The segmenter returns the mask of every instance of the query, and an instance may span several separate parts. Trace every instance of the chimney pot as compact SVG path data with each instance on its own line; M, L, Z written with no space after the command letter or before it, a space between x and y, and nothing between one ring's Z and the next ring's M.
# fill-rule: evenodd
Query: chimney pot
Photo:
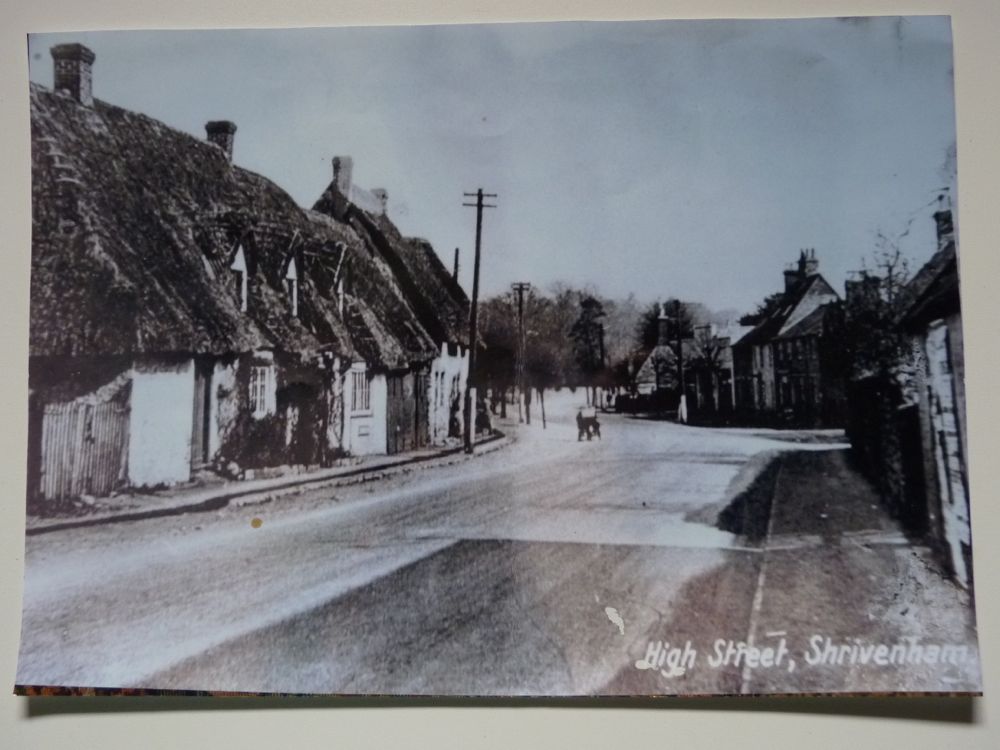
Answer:
M208 142L218 146L224 153L228 161L232 162L234 138L237 127L234 122L222 120L224 121L210 121L206 123L205 128Z
M819 262L816 256L815 248L810 248L806 257L804 267L804 274L807 276L812 276L818 274Z
M54 82L53 87L55 92L68 95L80 104L89 107L93 105L92 86L92 65L97 56L83 44L73 43L53 46L50 51L54 64Z
M952 211L949 209L942 209L934 213L933 217L936 223L937 236L938 242L938 250L944 249L949 243L954 241L954 231Z
M353 161L350 156L334 156L332 160L334 184L341 195L349 199L352 185Z

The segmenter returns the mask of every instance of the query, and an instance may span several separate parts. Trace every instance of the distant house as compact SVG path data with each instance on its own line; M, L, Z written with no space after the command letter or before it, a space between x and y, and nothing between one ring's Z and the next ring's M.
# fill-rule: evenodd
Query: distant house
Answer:
M771 312L732 346L737 412L744 421L781 426L837 426L841 424L844 398L843 340L839 330L840 297L818 271L819 263L813 250L803 250L795 266L784 271L785 283L783 293Z
M695 327L690 346L690 358L687 366L688 374L685 380L688 407L691 420L696 422L727 423L734 417L736 402L736 385L734 373L733 342L740 340L751 328L730 322L724 325L709 324Z
M369 240L348 224L300 207L274 183L231 163L236 126L226 121L208 122L204 142L147 117L94 99L91 92L93 53L80 44L54 46L54 90L31 85L33 223L29 352L29 494L50 499L110 492L119 487L168 485L186 481L204 467L238 477L270 467L323 465L342 455L387 451L388 401L369 375L374 370L390 372L439 357L439 344L424 328L410 303L369 252Z
M392 453L433 444L438 445L461 436L461 401L468 373L468 330L469 300L455 278L447 270L430 244L423 239L404 238L386 214L388 194L384 189L364 190L353 183L353 160L346 155L333 158L333 179L313 209L349 226L362 241L365 252L378 274L376 283L388 285L404 300L417 327L433 342L433 351L411 352L406 361L383 366L373 377L373 387L385 390L388 410L387 451ZM413 328L408 317L400 321Z
M711 324L694 326L693 335L683 338L680 343L683 356L683 374L677 362L677 340L670 337L671 317L662 305L658 320L658 343L649 353L637 371L635 381L637 392L644 397L651 408L678 408L681 376L684 382L685 406L690 420L700 422L728 421L734 411L735 395L732 344L750 329L734 324L719 325Z
M680 393L680 372L677 361L677 340L671 334L671 317L668 313L665 305L661 304L657 324L657 343L649 352L637 370L634 379L635 390L641 396L649 397L654 405L675 407ZM693 339L685 338L681 341L684 363L691 361L693 354Z

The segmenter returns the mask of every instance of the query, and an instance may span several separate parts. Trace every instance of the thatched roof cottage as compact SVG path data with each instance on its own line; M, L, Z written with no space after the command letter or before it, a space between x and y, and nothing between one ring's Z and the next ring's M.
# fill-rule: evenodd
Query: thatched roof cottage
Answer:
M401 368L389 374L386 384L390 424L388 438L390 451L418 447L429 441L436 445L461 436L461 421L458 412L468 373L468 322L470 303L464 291L426 240L404 237L387 215L388 194L384 189L365 190L353 183L353 160L348 155L333 158L333 179L314 206L314 210L350 226L361 239L379 274L376 285L390 287L405 298L417 321L434 343L435 353L426 366L411 366L409 373ZM407 426L415 422L421 426L414 434ZM413 407L406 402L411 398L417 400Z
M366 239L349 223L300 208L278 185L232 163L235 123L209 122L204 141L143 115L94 99L91 91L93 52L75 43L52 48L56 69L53 90L31 85L33 231L30 311L31 473L33 492L52 497L105 492L120 484L157 485L189 480L192 472L208 465L232 473L268 465L325 463L343 452L385 452L385 414L376 415L367 395L372 371L404 369L436 358L440 347L397 284L387 284ZM352 412L366 413L375 426L353 440L347 424ZM344 409L346 399L367 408Z

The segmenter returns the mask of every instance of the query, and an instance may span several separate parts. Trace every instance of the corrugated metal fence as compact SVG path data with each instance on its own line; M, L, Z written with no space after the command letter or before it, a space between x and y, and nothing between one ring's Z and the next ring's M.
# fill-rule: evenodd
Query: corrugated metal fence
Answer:
M58 499L86 494L100 496L109 494L124 478L127 453L129 412L127 407L116 402L90 403L77 402L45 404L42 427L40 489L42 496L48 499Z

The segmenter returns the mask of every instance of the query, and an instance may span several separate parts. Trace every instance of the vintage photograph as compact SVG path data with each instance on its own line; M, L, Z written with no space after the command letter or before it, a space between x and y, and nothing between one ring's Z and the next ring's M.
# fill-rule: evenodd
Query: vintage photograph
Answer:
M30 34L31 255L25 577L16 691L28 694L158 691L371 695L544 696L980 693L968 472L959 253L959 188L950 18L916 16L777 20L657 21L241 30L64 32Z

